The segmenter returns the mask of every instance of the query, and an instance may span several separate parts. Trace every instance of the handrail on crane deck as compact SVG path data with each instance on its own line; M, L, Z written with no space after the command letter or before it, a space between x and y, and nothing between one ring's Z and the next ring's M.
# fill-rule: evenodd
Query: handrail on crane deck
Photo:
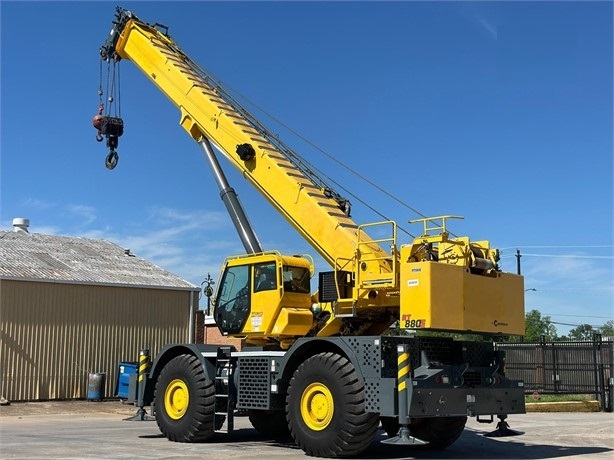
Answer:
M377 273L370 276L365 273L358 266L356 272L357 276L356 283L359 288L369 288L375 286L382 288L391 287L396 287L396 281L398 268L397 265L397 224L393 221L383 221L379 222L363 224L358 227L358 239L357 243L358 255L357 266L362 262L383 261L390 261L391 268L391 272L385 273ZM371 239L368 241L361 241L361 235L366 235L363 229L369 227L384 226L391 225L391 236L379 239ZM372 246L374 243L380 245L384 243L390 243L390 254L386 254L382 256L373 255L372 250L362 252L361 248L365 246Z
M423 228L424 228L422 236L432 236L436 232L440 233L438 234L448 233L446 223L447 219L464 219L464 216L447 215L442 216L430 217L425 218L409 220L408 222L411 224L421 222L423 223Z

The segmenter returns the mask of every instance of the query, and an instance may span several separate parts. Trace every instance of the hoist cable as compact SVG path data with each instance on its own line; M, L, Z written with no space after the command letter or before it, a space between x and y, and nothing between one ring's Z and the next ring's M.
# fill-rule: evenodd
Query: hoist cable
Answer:
M325 185L323 180L312 171L318 171L320 175L326 177L384 220L391 220L361 199L358 196L320 172L302 157L284 144L278 137L271 132L258 120L254 117L231 95L230 91L239 97L302 141L342 167L386 196L423 218L428 219L424 214L401 200L366 177L356 171L321 148L240 93L230 87L222 86L214 76L187 56L177 44L172 44L173 49L184 57L185 63L189 66L211 86L223 100L236 110L266 138L275 147L279 148L281 153L286 155L289 161L318 184ZM333 190L329 190L337 197L338 201L346 201ZM400 230L413 237L408 231L397 225ZM157 30L160 34L167 35L164 31Z
M107 61L107 66L106 87L106 95L107 95L105 103L105 116L109 116L110 114L110 100L109 96L111 93L110 84L111 86L111 76L110 78L111 70L111 66L109 61Z
M115 117L116 115L115 93L116 89L116 78L115 80L116 72L116 68L114 62L111 67L112 67L111 78L111 87L110 92L108 95L109 105L109 109L110 113L109 114Z
M269 140L273 145L279 148L281 153L285 154L291 162L312 179L317 179L316 184L323 183L322 177L326 177L329 181L334 183L370 210L385 220L391 220L356 195L335 181L315 167L279 140L278 136L273 135L265 126L252 116L238 102L234 97L230 95L230 90L248 103L306 143L343 166L353 174L361 178L377 188L383 190L336 159L331 155L327 153L267 112L247 98L231 88L222 85L217 81L213 75L194 62L188 60L187 63L208 83L212 85L217 92L219 96L223 96L224 100L255 126L263 136ZM404 203L397 200L402 204L423 217L424 216ZM412 237L415 237L403 228L397 225L400 230ZM185 55L179 48L178 51ZM388 193L386 195L393 196Z
M427 216L401 200L369 179L348 166L302 135L249 99L234 90L230 88L233 92L237 94L248 103L301 140L354 175L370 185L382 193L411 211L423 218L427 218ZM313 169L319 172L319 174L324 175L329 181L334 183L348 194L354 198L376 214L386 220L391 220L382 214L356 195L316 168L311 165ZM409 232L397 224L398 228L409 236L413 238L416 237ZM449 232L450 235L455 237L454 233Z
M271 114L255 103L251 100L229 86L221 85L218 79L215 88L223 90L232 100L225 100L227 102L245 116L249 116L248 112L239 105L229 93L232 92L279 125L311 147L341 166L385 195L392 199L421 217L426 219L425 215L401 200L375 183L351 168L312 142ZM377 215L386 220L391 220L353 193L332 179L295 152L287 147L275 136L274 138L282 145L286 147L283 153L296 157L309 168L336 185ZM204 69L192 61L188 63L207 81L216 80L214 76ZM416 237L403 228L397 225L399 229L411 237ZM259 129L266 129L262 125Z
M98 91L99 99L99 113L101 116L104 108L103 99L103 93L104 95L103 88L103 67L102 60L100 60L99 69L99 87Z
M243 116L249 122L275 147L280 148L280 152L285 155L295 166L313 180L316 185L324 182L314 171L320 171L282 142L261 123L246 110L230 93L235 94L308 145L335 162L382 193L423 218L427 217L393 195L340 161L272 115L234 89L221 84L219 79L187 56L177 44L172 44L173 49L183 56L186 64L192 68L206 83L210 84L220 97ZM361 203L381 217L386 220L391 220L360 199L346 188L342 188ZM400 230L412 236L409 232L397 225ZM164 31L157 30L164 35L168 35ZM320 176L330 177L319 172ZM336 195L335 191L330 190Z
M363 200L345 187L337 182L332 178L325 174L324 174L328 181L332 182L338 187L346 192L350 196L362 204L367 208L380 217L385 220L390 220L390 219L377 210L372 206ZM397 228L409 236L415 239L415 235L412 234L404 228L397 224Z
M116 67L117 75L116 101L116 103L117 117L121 118L121 102L120 98L121 94L120 93L121 89L120 72L120 61L113 67Z

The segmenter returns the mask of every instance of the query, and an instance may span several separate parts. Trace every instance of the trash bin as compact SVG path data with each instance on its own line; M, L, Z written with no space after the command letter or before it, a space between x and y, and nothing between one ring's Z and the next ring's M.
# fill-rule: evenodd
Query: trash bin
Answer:
M88 382L87 399L94 401L101 401L104 399L106 378L106 374L101 372L94 373L88 373Z
M137 362L120 362L118 366L118 372L115 391L115 395L122 400L127 400L129 397L130 376L136 374L137 370Z

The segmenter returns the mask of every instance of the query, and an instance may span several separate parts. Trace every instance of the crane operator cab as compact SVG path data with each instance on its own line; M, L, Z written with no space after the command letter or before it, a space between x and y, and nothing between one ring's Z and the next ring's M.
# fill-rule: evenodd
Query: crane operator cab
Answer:
M277 252L266 252L254 254L229 257L224 263L217 291L214 297L214 318L218 327L223 335L244 338L249 344L264 345L273 342L279 344L299 336L305 335L314 326L314 317L311 310L312 300L310 281L314 271L312 259L301 256L284 256Z

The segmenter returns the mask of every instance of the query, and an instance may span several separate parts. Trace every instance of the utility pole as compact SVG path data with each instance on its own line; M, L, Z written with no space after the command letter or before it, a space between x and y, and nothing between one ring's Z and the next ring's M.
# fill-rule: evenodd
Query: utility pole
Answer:
M520 251L519 249L516 250L517 266L517 274L520 275L521 273L521 267L520 260L521 256Z

